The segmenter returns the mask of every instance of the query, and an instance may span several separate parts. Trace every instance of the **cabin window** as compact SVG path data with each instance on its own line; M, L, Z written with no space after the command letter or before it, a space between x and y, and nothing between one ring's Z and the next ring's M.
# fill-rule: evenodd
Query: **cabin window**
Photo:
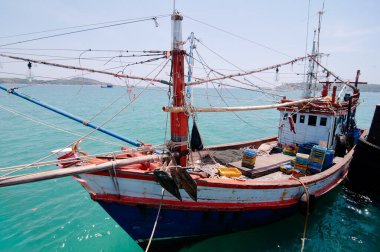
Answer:
M300 123L304 123L305 121L305 115L300 115Z
M320 126L326 126L327 124L327 118L325 117L321 117L320 120Z
M317 116L315 116L309 115L308 121L308 125L312 126L316 126L317 120Z
M286 120L288 117L288 113L284 113L283 120Z
M294 114L292 115L294 123L298 122L297 121L297 114Z

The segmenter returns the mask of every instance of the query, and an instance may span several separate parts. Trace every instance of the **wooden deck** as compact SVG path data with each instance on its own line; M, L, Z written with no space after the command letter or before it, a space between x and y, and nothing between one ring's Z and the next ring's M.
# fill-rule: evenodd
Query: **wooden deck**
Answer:
M243 174L244 175L251 178L255 178L264 176L268 174L273 173L279 170L279 166L285 164L290 163L290 160L294 159L295 157L290 156L282 154L283 153L276 153L276 154L261 156L257 156L256 159L255 165L253 169L246 168L241 166L241 161L233 162L228 164L239 169Z

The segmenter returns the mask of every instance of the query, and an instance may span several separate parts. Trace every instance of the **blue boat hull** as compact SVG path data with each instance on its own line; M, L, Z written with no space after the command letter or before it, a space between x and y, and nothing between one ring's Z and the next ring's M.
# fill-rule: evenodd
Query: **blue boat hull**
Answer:
M247 229L284 218L295 212L296 206L285 208L242 211L215 211L211 209L208 211L195 211L171 209L161 209L160 215L154 237L154 239L168 239L197 237L223 234ZM158 208L150 208L143 205L134 206L98 201L98 202L107 212L132 238L138 242L144 242L150 237L156 217L158 212Z

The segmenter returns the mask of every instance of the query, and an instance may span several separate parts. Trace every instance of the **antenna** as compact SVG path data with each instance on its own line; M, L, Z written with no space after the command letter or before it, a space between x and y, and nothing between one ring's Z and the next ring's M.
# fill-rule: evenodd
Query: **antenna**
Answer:
M322 10L318 12L319 16L318 28L317 43L317 61L319 57L320 39L320 35L321 27L322 16L324 13L324 2L323 5Z
M176 8L176 0L173 0L173 14L175 12Z

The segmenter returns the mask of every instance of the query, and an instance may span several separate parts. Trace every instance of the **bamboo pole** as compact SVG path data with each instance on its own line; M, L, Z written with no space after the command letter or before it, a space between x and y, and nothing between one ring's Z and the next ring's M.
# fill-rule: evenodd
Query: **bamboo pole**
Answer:
M20 60L34 63L63 68L69 69L76 70L86 71L92 73L96 73L108 75L119 78L123 78L139 80L151 82L161 83L162 84L170 85L172 84L164 80L160 80L153 78L148 78L136 76L126 75L127 74L114 73L102 70L98 70L89 68L79 67L74 66L55 63L47 62L45 61L35 60L27 58L9 55L0 53L0 57L4 57L12 59Z
M252 106L230 107L198 107L200 108L190 107L189 110L191 112L223 112L242 111L259 110L270 109L289 106L292 105L302 104L311 102L322 99L320 98L322 97L314 97L316 98L304 99L300 100L291 102L287 102L278 104L266 105ZM164 107L162 108L164 112L172 112L174 113L185 112L188 110L184 107Z
M8 89L5 87L0 85L0 90L3 90L8 93L16 96L33 103L63 116L70 119L80 123L87 127L89 127L113 137L130 144L136 147L141 147L143 144L137 140L130 139L122 136L116 133L96 125L89 121L79 117L71 114L65 111L38 100L32 97L19 93L13 89Z
M129 165L138 163L149 162L153 162L161 160L167 156L165 155L149 155L147 156L130 158L121 160L110 161L105 163L80 166L73 167L48 171L31 174L20 175L7 177L0 179L0 187L4 187L9 186L33 182L58 178L75 175L92 172L95 172L110 169L114 167L117 168L121 166Z

